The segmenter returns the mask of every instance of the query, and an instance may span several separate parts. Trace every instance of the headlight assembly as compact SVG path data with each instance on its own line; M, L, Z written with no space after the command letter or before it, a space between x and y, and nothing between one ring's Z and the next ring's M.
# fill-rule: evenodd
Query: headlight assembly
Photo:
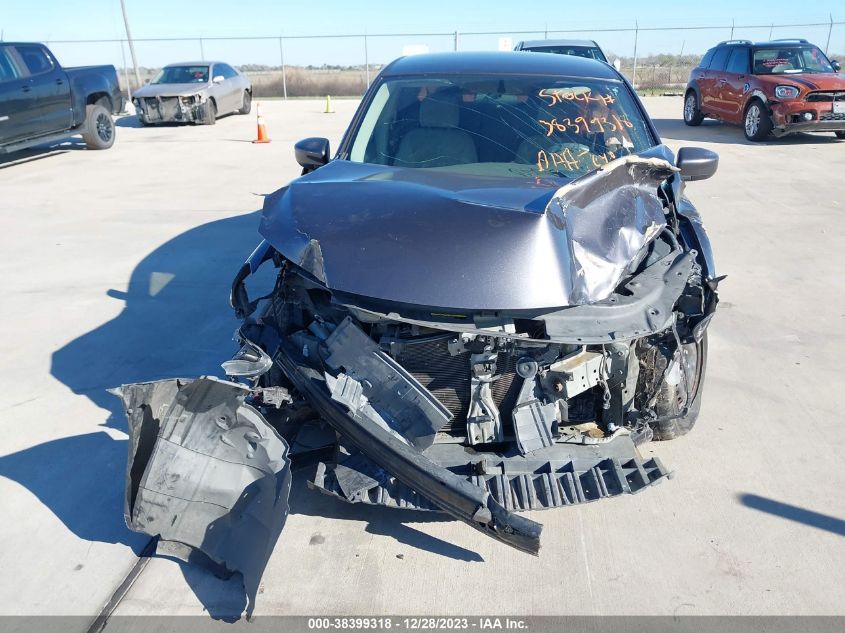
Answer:
M796 98L799 94L799 89L793 86L785 85L780 85L775 88L775 96L779 99L791 99Z

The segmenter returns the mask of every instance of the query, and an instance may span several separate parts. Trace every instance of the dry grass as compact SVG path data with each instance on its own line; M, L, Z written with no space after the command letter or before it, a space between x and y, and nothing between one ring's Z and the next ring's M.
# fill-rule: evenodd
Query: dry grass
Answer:
M636 85L638 89L658 89L681 88L686 85L691 70L694 66L674 66L638 65L636 76ZM627 68L623 67L622 72L630 82L633 75L633 67Z
M362 70L350 70L312 69L289 67L286 72L287 96L292 97L301 97L350 96L361 97L366 89L366 72ZM282 97L284 93L281 70L266 70L264 71L251 71L246 73L253 83L254 96L259 98ZM142 68L141 73L142 82L153 78L159 69ZM118 72L120 86L125 92L125 77L123 72ZM130 74L130 80L133 90L136 88L134 78ZM375 77L377 70L371 68L371 78Z
M366 89L366 71L357 69L313 69L297 67L288 67L286 73L287 96L292 97L324 97L328 95L335 97L360 97ZM656 91L668 89L682 89L686 84L692 64L665 66L656 64L642 64L637 67L636 83L639 90ZM282 71L278 70L254 70L246 73L253 82L254 95L259 98L283 97ZM143 68L141 80L150 79L158 70ZM633 74L633 67L623 65L622 72L630 81ZM378 73L374 67L371 71L371 80ZM123 85L123 74L119 72L119 79Z
M327 95L336 96L361 96L366 88L366 72L355 70L313 70L298 68L289 68L286 73L287 96L292 97L322 97ZM267 71L255 73L248 73L253 83L254 96L259 97L283 97L282 71Z

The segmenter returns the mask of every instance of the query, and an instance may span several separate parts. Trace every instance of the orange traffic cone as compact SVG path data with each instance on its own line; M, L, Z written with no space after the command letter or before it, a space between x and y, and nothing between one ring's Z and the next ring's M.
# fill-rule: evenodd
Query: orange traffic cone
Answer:
M271 140L268 135L262 114L261 115L260 103L256 103L257 123L257 139L251 142L256 143L269 143Z

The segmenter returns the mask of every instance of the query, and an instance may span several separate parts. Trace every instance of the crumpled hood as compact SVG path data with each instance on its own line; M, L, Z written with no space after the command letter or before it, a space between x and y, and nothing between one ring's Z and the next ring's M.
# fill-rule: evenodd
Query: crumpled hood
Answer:
M266 198L259 232L283 255L335 290L398 303L476 311L545 309L598 301L607 297L619 283L625 269L643 246L655 237L665 225L663 206L657 194L657 185L676 169L665 160L630 157L616 161L559 189L551 181L470 176L431 170L397 168L336 160Z
M190 96L207 92L208 88L207 84L187 83L182 84L147 84L133 91L133 96L141 98L154 97Z

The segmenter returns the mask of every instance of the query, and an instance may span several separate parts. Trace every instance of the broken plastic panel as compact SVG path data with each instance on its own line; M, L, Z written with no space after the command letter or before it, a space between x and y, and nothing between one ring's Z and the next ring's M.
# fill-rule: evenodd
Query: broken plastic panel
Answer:
M125 519L129 529L184 544L201 552L205 557L191 557L191 561L203 561L216 572L241 572L248 601L247 615L252 613L260 579L286 520L291 479L287 444L254 408L243 402L249 391L245 386L211 377L203 377L195 380L173 379L126 385L118 389L128 420L130 439L125 505Z
M338 388L336 399L355 411L368 404L376 411L389 428L419 448L424 449L433 443L435 434L452 418L451 413L404 369L389 356L380 350L379 346L361 330L347 317L328 337L325 342L330 355L326 360L328 367L346 370L338 376L339 383L334 383L332 375L328 377Z

